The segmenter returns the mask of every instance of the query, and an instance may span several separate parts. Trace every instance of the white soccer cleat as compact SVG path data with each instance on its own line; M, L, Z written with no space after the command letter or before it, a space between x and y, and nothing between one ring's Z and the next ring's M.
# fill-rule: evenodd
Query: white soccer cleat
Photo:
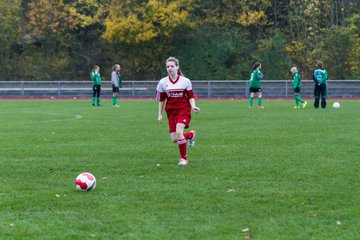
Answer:
M306 107L308 102L306 101L302 104L302 108L305 108Z
M190 139L188 139L189 147L192 148L196 145L195 144L196 131L193 130L189 131L193 133L193 137Z
M186 159L180 158L178 165L180 166L184 166L188 164L188 160Z

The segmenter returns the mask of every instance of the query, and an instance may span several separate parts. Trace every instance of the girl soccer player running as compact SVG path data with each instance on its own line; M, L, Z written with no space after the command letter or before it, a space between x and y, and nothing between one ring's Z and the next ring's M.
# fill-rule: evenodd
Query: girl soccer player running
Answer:
M180 69L179 60L173 57L169 57L166 61L166 67L168 74L168 76L161 79L157 86L157 100L159 101L158 116L158 120L160 124L163 122L163 117L162 113L165 105L166 105L165 110L167 114L170 135L171 139L174 143L178 143L180 154L180 159L178 165L188 165L187 152L187 141L189 141L189 147L194 147L196 133L194 130L184 133L184 129L188 128L191 120L191 109L196 113L200 113L200 109L196 107L192 89L192 85L189 79L184 77Z
M91 77L93 84L93 89L92 102L92 106L95 106L95 101L97 106L100 106L100 100L101 82L101 76L99 70L100 72L100 67L97 65L95 65L93 70L91 73Z
M253 100L255 93L257 93L258 99L258 108L260 109L264 108L262 105L262 91L260 81L263 77L263 75L260 71L261 67L261 63L260 62L256 62L253 66L253 67L250 80L249 83L250 92L249 107L251 110L253 107Z
M121 77L120 70L121 68L119 64L115 64L113 68L112 74L111 74L112 92L113 90L112 99L113 107L120 107L117 103L117 98L119 95L119 87L121 87Z
M293 83L292 83L294 91L295 104L296 104L294 108L297 109L299 109L300 108L299 103L302 103L302 108L305 108L307 104L307 101L305 101L299 96L302 86L301 77L297 69L297 67L292 67L291 70L290 70L293 75Z

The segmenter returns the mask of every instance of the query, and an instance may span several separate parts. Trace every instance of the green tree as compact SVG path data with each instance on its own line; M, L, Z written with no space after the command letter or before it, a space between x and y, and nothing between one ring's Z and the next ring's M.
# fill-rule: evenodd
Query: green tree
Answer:
M247 79L250 73L251 65L253 61L251 54L252 48L247 38L240 32L235 29L232 31L223 31L203 27L199 28L190 35L185 35L180 32L177 39L181 39L177 44L178 47L175 51L175 55L178 56L182 63L182 67L186 75L194 79L218 80L225 79Z
M347 18L353 18L359 6L359 1L339 0L302 0L300 1L289 1L289 26L285 26L282 30L287 36L286 52L294 63L300 67L304 74L305 78L310 78L316 61L320 59L325 60L327 66L331 68L334 63L335 67L331 77L341 79L347 76L353 75L357 68L356 59L356 44L359 34L350 35L347 28L352 28L347 25ZM337 61L334 52L338 52L341 55ZM335 31L339 31L339 36L334 35ZM340 44L341 40L348 44ZM337 26L341 26L346 28L337 28ZM349 48L352 49L349 55ZM344 67L339 67L342 63ZM348 67L349 64L354 67Z
M97 42L102 33L101 30L101 20L105 13L104 5L96 1L90 0L64 1L50 1L41 0L37 1L31 1L28 5L28 10L27 15L28 23L26 28L29 43L25 47L25 52L23 57L23 61L28 63L26 71L26 78L39 79L72 79L78 77L82 78L85 76L81 76L84 72L80 71L80 76L77 74L76 69L90 69L89 65L93 65L92 59L100 56L100 48Z
M21 1L17 0L12 1L0 0L0 20L1 24L0 45L0 66L1 64L0 72L1 80L13 80L19 74L17 68L14 68L14 66L18 66L18 59L23 50L21 45L22 37L22 24L23 20L22 16Z
M148 1L140 1L136 4L132 1L126 1L114 4L110 9L110 12L105 22L106 30L103 37L110 42L142 43L161 37L171 37L176 29L181 25L186 25L191 26L192 24L189 18L189 11L192 1L190 0L183 0L171 2L163 1L150 0Z
M164 60L170 55L179 57L185 71L191 78L204 79L248 79L249 70L254 61L259 60L263 62L266 79L284 79L289 77L288 68L292 65L297 65L305 78L310 78L316 61L322 59L328 68L332 79L359 78L360 32L359 0L301 0L297 1L285 0L177 0L132 0L62 0L56 1L36 0L0 0L0 20L3 28L0 33L1 75L3 79L88 79L91 67L95 64L100 64L103 70L102 74L106 79L113 63L120 63L123 67L123 76L127 79L157 79L164 74Z
M349 55L349 59L350 71L354 79L360 79L360 27L360 14L355 14L350 17L346 19L348 25L348 29L351 35L351 39L352 45L351 50Z
M266 39L261 40L259 44L259 48L258 52L259 56L258 58L262 63L264 75L264 78L269 80L284 79L288 79L289 75L290 63L285 51L284 44L285 46L285 40L282 34L277 31L272 38Z
M351 70L350 61L350 57L352 49L352 41L350 32L348 28L334 26L330 30L326 35L324 47L326 54L323 59L326 63L329 75L333 80L336 75L336 79L348 79L352 77Z
M119 53L122 60L128 62L125 58L131 58L131 62L127 66L128 72L129 70L136 79L149 79L160 78L164 60L171 54L176 47L172 41L175 33L183 28L191 28L193 24L189 17L192 4L192 0L168 1L160 1L150 0L148 1L132 1L114 2L110 7L110 11L105 21L106 30L103 35L103 39L112 45L118 44L122 46L116 48L125 51Z

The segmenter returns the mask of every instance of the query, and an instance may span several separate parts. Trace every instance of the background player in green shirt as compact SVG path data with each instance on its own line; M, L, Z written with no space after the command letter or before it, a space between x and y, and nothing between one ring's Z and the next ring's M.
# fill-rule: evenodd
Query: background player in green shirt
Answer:
M291 70L290 70L293 75L293 79L292 86L293 84L295 102L296 104L294 108L298 109L299 107L300 109L299 103L302 103L302 108L305 108L307 104L307 101L304 101L299 95L302 87L301 76L298 71L297 67L292 67Z
M258 108L261 109L263 108L262 103L262 91L260 81L263 77L263 75L260 71L261 67L261 63L260 62L256 62L253 66L253 67L250 80L249 83L250 92L249 107L251 110L253 107L253 100L255 93L257 93L258 99Z
M327 85L328 75L325 69L324 70L324 66L323 62L319 61L318 61L316 65L316 68L313 74L313 79L315 84L314 89L314 98L315 96L314 107L318 110L320 97L321 97L321 106L323 109L326 108L327 89Z
M95 106L95 101L97 106L100 106L100 100L101 82L101 76L99 70L100 72L100 67L97 65L95 65L93 70L91 73L91 78L93 85L93 91L92 102L92 106Z

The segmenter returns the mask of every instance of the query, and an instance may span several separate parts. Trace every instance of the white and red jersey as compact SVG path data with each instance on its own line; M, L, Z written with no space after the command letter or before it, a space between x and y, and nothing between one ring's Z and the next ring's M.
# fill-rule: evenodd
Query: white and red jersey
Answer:
M166 111L174 109L182 109L186 108L191 109L191 106L189 102L189 99L193 98L193 94L191 81L187 78L179 75L176 80L172 80L170 76L165 77L160 80L157 86L157 100L161 102L167 100L165 109Z

